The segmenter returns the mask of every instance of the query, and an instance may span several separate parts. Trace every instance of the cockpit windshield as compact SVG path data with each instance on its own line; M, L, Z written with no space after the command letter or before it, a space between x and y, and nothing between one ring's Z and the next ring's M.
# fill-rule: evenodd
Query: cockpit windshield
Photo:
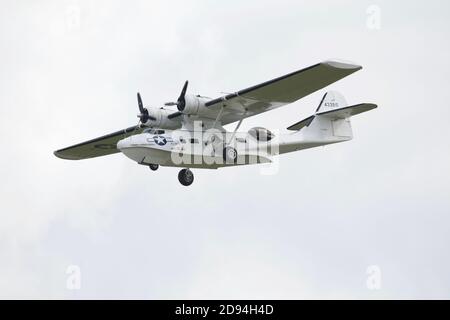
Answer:
M148 128L144 130L143 133L146 133L156 135L161 135L165 133L165 130L150 128Z

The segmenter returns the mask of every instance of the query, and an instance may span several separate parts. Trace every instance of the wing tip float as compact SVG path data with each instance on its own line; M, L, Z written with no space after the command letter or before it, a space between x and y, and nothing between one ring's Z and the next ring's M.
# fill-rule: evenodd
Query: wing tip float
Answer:
M363 67L354 63L346 61L340 60L325 60L327 61L323 61L321 64L330 66L331 67L339 69L347 69L357 71L362 69Z

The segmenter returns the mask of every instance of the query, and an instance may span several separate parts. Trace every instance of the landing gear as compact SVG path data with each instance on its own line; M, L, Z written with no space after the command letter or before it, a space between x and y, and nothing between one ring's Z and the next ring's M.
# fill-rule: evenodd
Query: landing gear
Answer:
M194 176L191 170L187 169L181 169L178 175L179 182L184 186L188 186L192 184L194 180Z
M223 159L224 159L226 163L235 163L237 160L237 150L232 147L228 146L223 149Z
M159 167L159 165L157 164L150 164L149 167L152 171L156 171Z

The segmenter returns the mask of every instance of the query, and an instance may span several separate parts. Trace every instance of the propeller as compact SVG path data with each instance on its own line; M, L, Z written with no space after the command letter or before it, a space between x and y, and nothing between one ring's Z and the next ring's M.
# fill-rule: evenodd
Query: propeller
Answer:
M148 111L147 109L143 107L143 103L139 91L137 94L138 105L140 113L137 116L142 124L145 124L149 119L154 121L156 118L152 116L150 116Z
M188 85L188 81L187 81L185 82L179 97L178 96L177 102L169 102L164 104L167 106L172 106L176 105L178 110L182 112L185 108L186 104L185 96L187 89Z

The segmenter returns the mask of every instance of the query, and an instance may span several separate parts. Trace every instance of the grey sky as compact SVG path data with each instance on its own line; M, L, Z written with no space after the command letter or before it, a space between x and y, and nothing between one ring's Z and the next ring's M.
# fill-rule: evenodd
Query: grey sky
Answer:
M450 298L450 201L449 102L450 4L446 1L256 1L241 2L195 1L159 2L141 1L1 1L0 17L0 129L3 151L0 163L1 184L0 225L0 298L421 298ZM277 175L262 175L258 165L213 171L195 170L196 182L187 189L177 182L177 169L165 168L153 172L128 160L120 154L86 161L62 161L51 154L56 149L137 124L136 90L140 91L147 106L158 106L177 97L185 79L189 79L191 92L215 97L331 58L350 60L363 65L364 69L328 88L342 92L349 103L375 102L379 108L352 120L355 138L350 142L281 156ZM291 105L244 121L241 130L257 126L282 129L312 114L326 88ZM382 279L381 290L368 290L366 268L372 265L380 266ZM67 266L78 265L81 269L81 290L67 290ZM381 11L380 30L371 30L366 26L368 6L377 5Z

